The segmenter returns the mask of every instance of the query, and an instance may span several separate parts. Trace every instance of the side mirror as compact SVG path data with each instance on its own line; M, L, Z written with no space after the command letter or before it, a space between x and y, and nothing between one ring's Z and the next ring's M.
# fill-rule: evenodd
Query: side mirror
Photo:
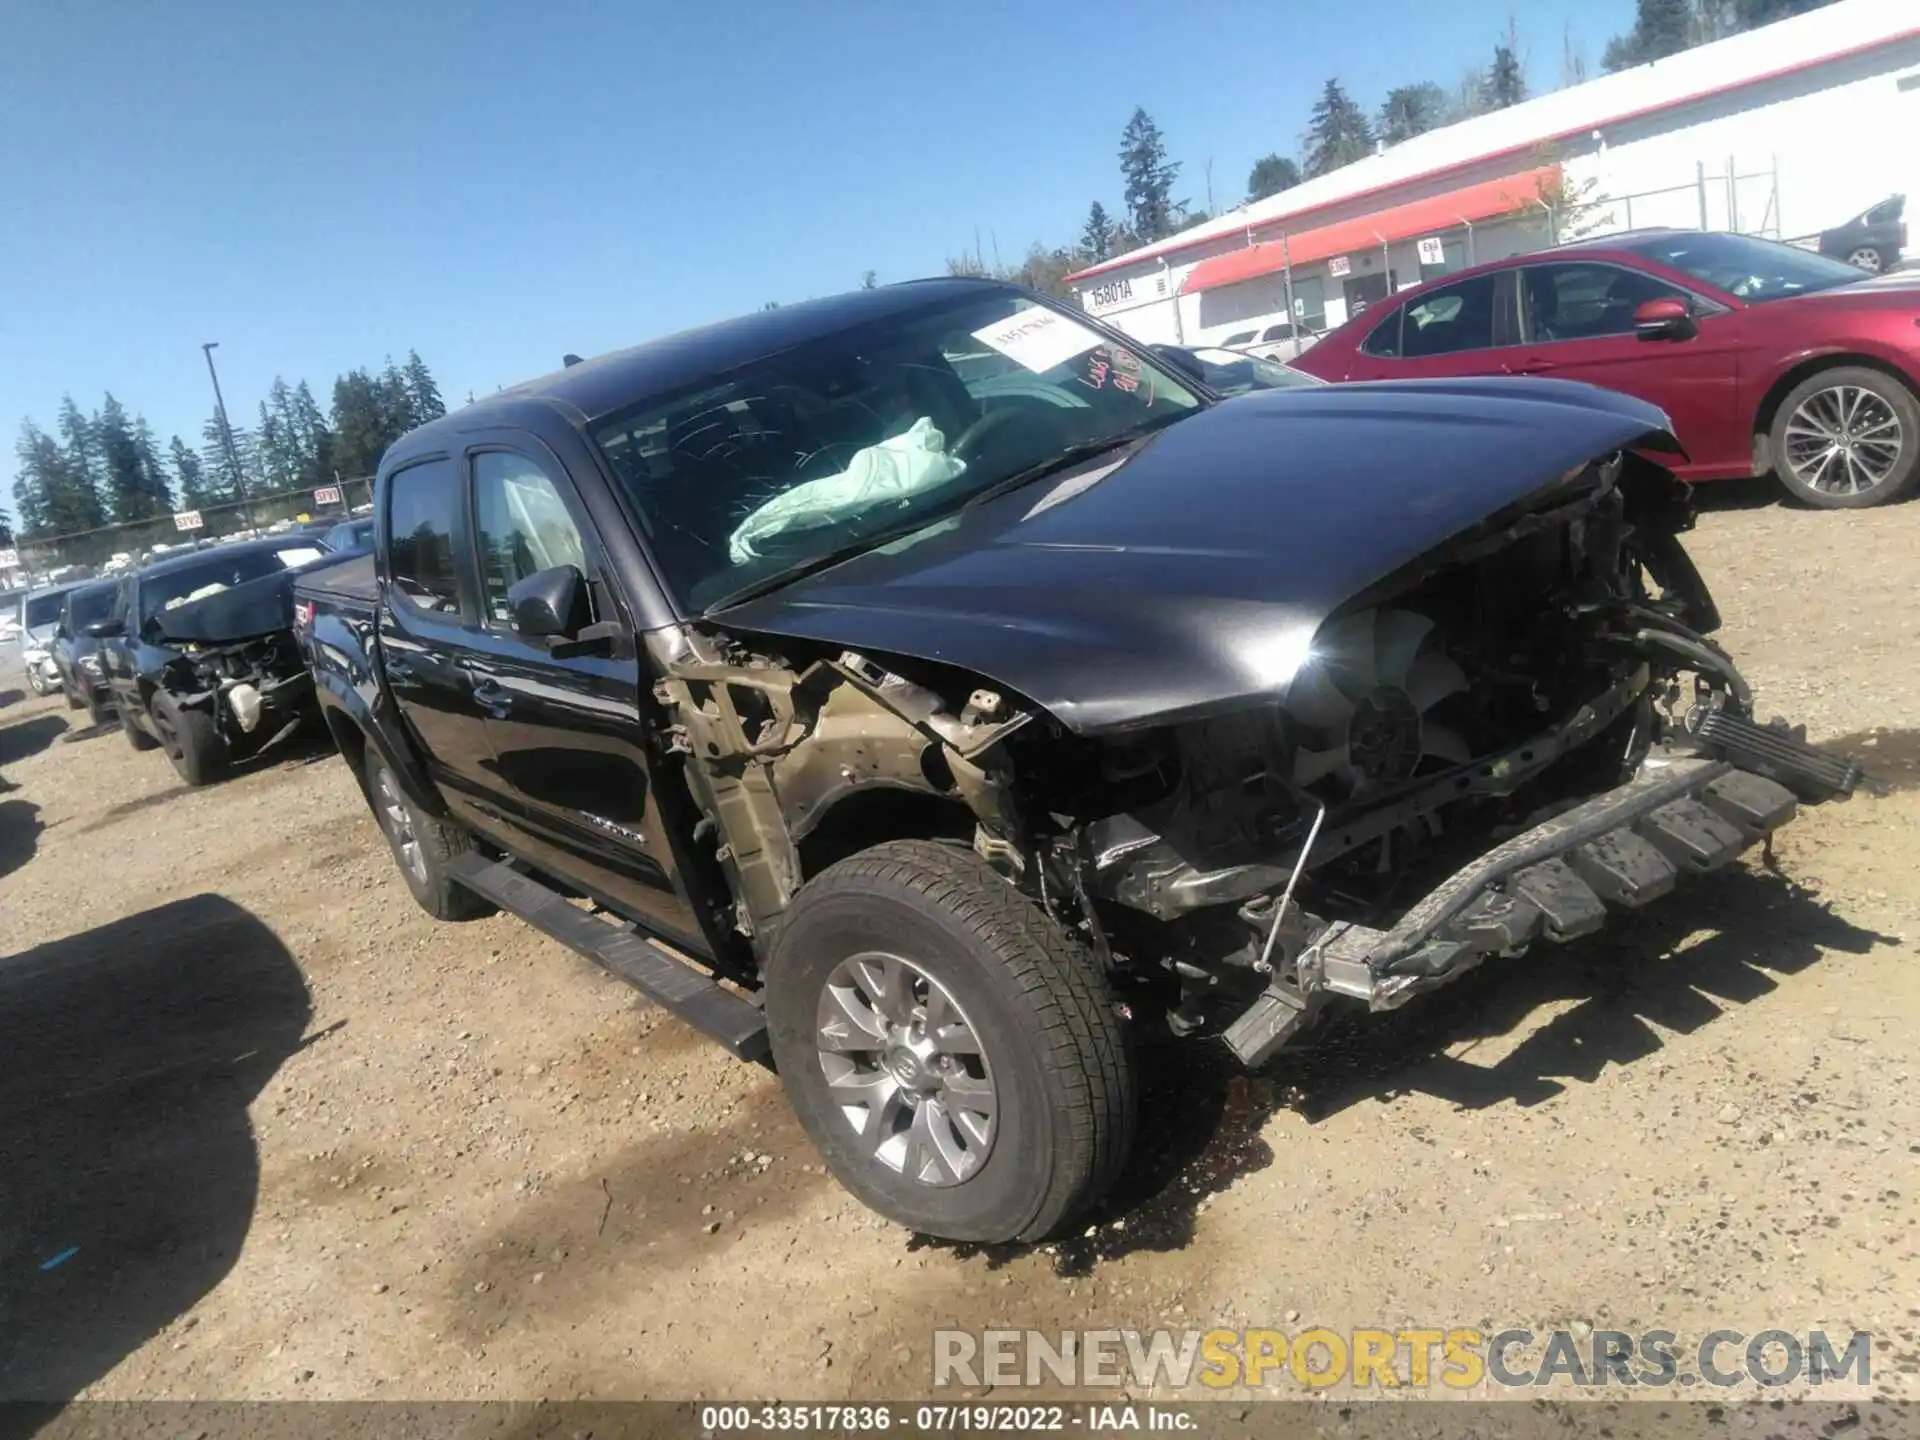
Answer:
M1170 344L1155 344L1150 347L1156 357L1186 377L1204 384L1206 380L1204 367L1188 349Z
M123 635L125 631L124 623L118 620L108 619L91 623L83 627L83 632L87 637L95 639L107 639Z
M1634 322L1636 334L1641 341L1683 340L1694 336L1696 330L1687 301L1670 297L1650 300L1642 303L1634 311Z
M513 630L523 638L531 640L563 639L575 635L586 625L588 605L585 578L575 566L564 565L549 568L526 577L509 588L507 598Z

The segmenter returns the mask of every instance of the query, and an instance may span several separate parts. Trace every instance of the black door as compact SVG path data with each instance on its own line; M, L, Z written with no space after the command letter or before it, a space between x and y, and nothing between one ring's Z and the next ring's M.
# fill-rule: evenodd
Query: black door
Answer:
M627 618L563 467L530 437L513 448L477 448L470 457L474 525L473 544L480 588L480 626L469 661L475 699L486 713L494 767L529 858L670 938L703 947L696 919L674 882L674 862L651 788L642 698L647 682ZM506 600L508 588L523 577L557 566L571 566L587 579L594 621L620 621L623 633L606 654L556 658L545 644L515 634Z
M477 632L471 603L463 605L459 580L462 567L455 547L464 530L461 488L455 461L442 456L394 472L385 484L388 532L388 603L380 608L379 640L383 673L403 717L419 741L431 773L451 808L482 830L496 823L503 810L484 714L474 694L473 677L466 664Z

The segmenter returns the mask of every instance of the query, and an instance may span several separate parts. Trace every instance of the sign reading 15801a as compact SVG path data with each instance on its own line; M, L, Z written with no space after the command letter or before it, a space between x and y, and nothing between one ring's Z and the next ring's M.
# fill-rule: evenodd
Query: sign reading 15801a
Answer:
M1129 279L1122 278L1094 286L1087 293L1089 309L1097 311L1132 303L1135 298Z

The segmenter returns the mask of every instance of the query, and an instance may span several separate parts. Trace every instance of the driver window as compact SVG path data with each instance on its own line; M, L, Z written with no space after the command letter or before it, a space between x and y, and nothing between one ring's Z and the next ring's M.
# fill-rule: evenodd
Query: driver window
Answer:
M558 566L571 566L585 575L586 562L580 533L553 482L539 465L522 455L490 450L473 456L476 537L482 573L485 614L490 622L504 625L512 619L507 597L510 587L527 576Z

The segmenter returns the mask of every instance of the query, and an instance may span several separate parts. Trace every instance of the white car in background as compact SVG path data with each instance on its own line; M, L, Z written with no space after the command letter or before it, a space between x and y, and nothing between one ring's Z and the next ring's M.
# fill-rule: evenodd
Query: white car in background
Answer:
M1221 347L1237 350L1260 358L1284 361L1304 352L1317 342L1320 335L1307 326L1280 320L1265 327L1236 332L1218 343Z
M22 662L31 689L38 695L49 695L59 688L59 674L52 657L53 634L58 626L64 594L83 582L75 582L29 591L20 602L18 638Z

